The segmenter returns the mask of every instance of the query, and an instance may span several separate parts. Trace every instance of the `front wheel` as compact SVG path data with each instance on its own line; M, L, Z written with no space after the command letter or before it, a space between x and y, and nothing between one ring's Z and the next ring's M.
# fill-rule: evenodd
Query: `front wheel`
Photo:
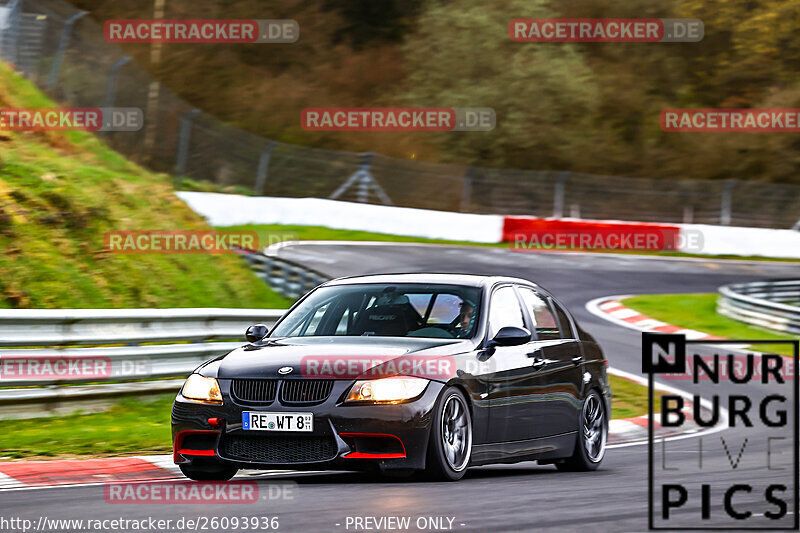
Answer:
M429 440L426 469L427 477L438 480L453 481L461 479L465 474L471 457L472 445L472 427L471 418L466 399L462 392L456 387L448 387L442 394L436 406Z
M580 418L577 441L573 455L562 462L556 464L558 469L564 471L584 471L597 470L604 456L608 431L608 420L605 405L601 397L596 391L592 390L585 400Z
M237 468L219 464L213 465L203 465L203 469L193 466L179 465L182 472L187 478L197 481L226 481L231 479L238 472Z

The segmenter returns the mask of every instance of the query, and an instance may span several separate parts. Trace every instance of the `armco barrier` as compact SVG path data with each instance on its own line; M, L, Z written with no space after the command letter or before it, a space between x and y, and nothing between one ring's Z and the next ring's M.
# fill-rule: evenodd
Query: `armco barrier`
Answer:
M295 262L257 252L241 250L242 255L256 275L276 291L289 298L296 299L305 294L315 287L331 279L320 272Z
M41 415L46 412L61 412L79 404L83 409L88 402L101 402L116 395L142 392L177 391L183 379L167 380L162 378L178 377L183 378L202 363L246 343L243 336L247 327L257 322L272 326L286 310L197 308L193 309L134 309L0 310L0 388L0 418ZM87 361L98 365L99 373L71 375L62 371L71 363L80 365Z
M790 280L786 281L771 281L735 284L724 286L719 288L718 312L728 317L755 325L791 334L800 334L800 307L791 303L800 301L800 280Z

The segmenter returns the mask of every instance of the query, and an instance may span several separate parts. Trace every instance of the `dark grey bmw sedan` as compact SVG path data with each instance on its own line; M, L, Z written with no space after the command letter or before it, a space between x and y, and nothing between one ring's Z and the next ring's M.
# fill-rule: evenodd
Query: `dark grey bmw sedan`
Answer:
M337 279L321 285L302 298L270 330L259 324L247 330L249 344L200 366L186 381L174 404L172 414L174 460L191 479L229 479L240 469L375 469L388 474L403 475L420 472L437 479L460 480L469 466L534 460L566 470L594 470L601 464L605 451L611 402L606 359L596 342L546 290L524 279L452 274L390 274Z

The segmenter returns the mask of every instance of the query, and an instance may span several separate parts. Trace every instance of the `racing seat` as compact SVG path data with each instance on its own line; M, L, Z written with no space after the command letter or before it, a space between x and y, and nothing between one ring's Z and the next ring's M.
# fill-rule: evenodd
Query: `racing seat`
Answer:
M404 305L379 305L366 309L359 314L354 329L362 335L367 334L382 336L405 336L408 332L410 328L407 320L407 311Z

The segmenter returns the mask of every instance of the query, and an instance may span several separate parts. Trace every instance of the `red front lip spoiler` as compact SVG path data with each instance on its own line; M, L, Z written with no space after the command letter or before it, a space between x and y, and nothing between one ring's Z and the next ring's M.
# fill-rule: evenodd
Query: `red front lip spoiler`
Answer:
M380 433L357 433L347 432L338 434L342 437L357 437L390 438L396 439L400 444L402 448L402 453L377 453L355 452L350 452L344 455L343 458L348 459L393 459L406 458L406 449L401 439L395 435Z
M214 450L201 450L185 449L181 449L174 452L181 455L202 456L215 456L216 454Z
M216 454L214 449L203 450L187 449L180 448L187 435L194 434L210 434L219 435L220 431L202 430L187 430L179 432L176 436L173 447L173 460L175 464L180 464L179 455L206 456L215 456Z

